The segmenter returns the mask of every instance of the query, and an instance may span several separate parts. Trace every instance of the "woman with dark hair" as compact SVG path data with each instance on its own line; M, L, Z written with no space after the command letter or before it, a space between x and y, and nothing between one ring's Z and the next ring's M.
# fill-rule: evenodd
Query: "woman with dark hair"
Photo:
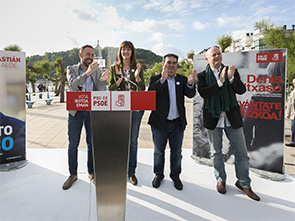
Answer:
M130 41L123 41L120 46L117 56L118 62L110 68L111 75L109 89L111 91L145 91L145 86L143 73L143 69L140 64L136 62L136 58L135 49L133 45ZM135 171L137 164L137 155L138 139L141 121L144 111L132 111L131 134L130 140L129 161L128 174L129 180L133 185L137 185L138 181L135 175Z

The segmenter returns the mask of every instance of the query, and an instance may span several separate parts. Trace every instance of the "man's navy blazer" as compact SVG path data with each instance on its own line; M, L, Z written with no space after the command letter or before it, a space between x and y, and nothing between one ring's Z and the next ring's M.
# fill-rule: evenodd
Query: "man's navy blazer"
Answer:
M163 83L160 82L161 74L152 76L150 80L150 84L148 90L151 91L156 91L156 110L151 112L148 122L150 125L158 129L162 129L167 119L169 113L170 103L168 85L167 80ZM195 86L194 84L192 88L188 87L187 79L188 78L182 75L176 74L175 78L176 98L177 106L180 120L184 130L187 124L186 117L184 102L184 95L190 98L194 97L196 92Z
M220 89L217 83L217 82L211 85L207 85L205 78L206 72L204 71L199 73L198 72L197 79L198 91L201 97L204 98L203 113L203 117L204 127L211 130L215 129L216 126L219 120L219 118L213 118L211 114L205 107L205 104L207 100L207 98L216 92ZM227 112L226 113L227 117L232 127L235 129L239 128L243 126L242 117L241 113L240 112L240 106L238 105L229 109L231 110ZM235 94L242 94L246 92L246 88L243 82L241 81L240 76L237 70L238 69L235 70L233 84L232 82L231 86Z

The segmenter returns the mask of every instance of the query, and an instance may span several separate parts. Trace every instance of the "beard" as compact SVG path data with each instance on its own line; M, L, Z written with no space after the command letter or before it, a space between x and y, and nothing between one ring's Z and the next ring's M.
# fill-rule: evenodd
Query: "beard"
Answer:
M93 59L87 58L88 59L84 59L83 58L82 63L85 67L88 67L93 61Z

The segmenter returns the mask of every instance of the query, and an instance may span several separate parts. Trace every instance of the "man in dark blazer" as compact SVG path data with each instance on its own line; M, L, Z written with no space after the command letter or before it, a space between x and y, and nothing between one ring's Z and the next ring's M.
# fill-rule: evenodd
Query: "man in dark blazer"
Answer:
M208 64L205 70L198 74L198 91L201 97L204 98L203 113L203 118L204 126L207 130L210 149L214 167L214 171L217 182L217 191L222 194L226 194L226 175L222 151L222 141L223 131L224 131L231 144L231 149L235 157L235 166L237 181L235 185L253 199L258 201L261 199L252 190L250 185L251 181L249 174L249 162L243 129L243 123L239 105L236 98L236 94L242 94L246 92L246 88L240 78L239 72L232 66L225 67L222 63L222 55L218 47L211 47L206 53L206 59Z
M192 71L188 78L182 75L176 74L177 66L178 56L174 54L168 54L164 56L162 73L151 77L148 90L152 90L156 91L156 110L151 112L148 123L152 126L151 127L154 145L154 170L155 176L152 182L153 188L158 188L164 178L164 168L165 150L168 139L171 153L170 158L170 177L173 181L176 189L181 190L183 189L183 185L179 177L181 170L181 165L183 133L187 124L185 113L184 96L191 98L195 95L196 91L194 83L197 73L196 71Z
M26 145L25 138L26 140L25 133L25 122L15 118L7 116L0 112L0 145L2 142L0 153L0 164L9 163L26 159L26 154L25 145Z

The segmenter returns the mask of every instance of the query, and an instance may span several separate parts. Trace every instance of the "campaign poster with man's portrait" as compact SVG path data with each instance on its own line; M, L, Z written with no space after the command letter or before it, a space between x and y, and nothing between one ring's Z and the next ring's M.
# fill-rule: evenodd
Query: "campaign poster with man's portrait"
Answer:
M251 51L233 53L222 53L224 66L233 65L238 69L242 80L246 87L246 92L242 95L237 95L237 99L240 106L241 114L243 118L244 131L248 153L250 160L250 167L260 170L283 174L284 131L285 116L284 112L285 98L286 54L286 49L279 49L275 50ZM194 113L193 136L193 154L200 159L210 159L210 150L206 130L203 126L202 113L203 100L197 92L194 101ZM230 144L225 135L223 138L223 150L225 162L234 163L234 158L230 148ZM208 63L205 59L205 54L194 56L194 68L199 72L203 71Z
M25 127L25 114L26 74L26 62L25 53L21 52L7 51L0 51L0 165L7 164L18 161L26 160L26 153L25 148L26 144Z

